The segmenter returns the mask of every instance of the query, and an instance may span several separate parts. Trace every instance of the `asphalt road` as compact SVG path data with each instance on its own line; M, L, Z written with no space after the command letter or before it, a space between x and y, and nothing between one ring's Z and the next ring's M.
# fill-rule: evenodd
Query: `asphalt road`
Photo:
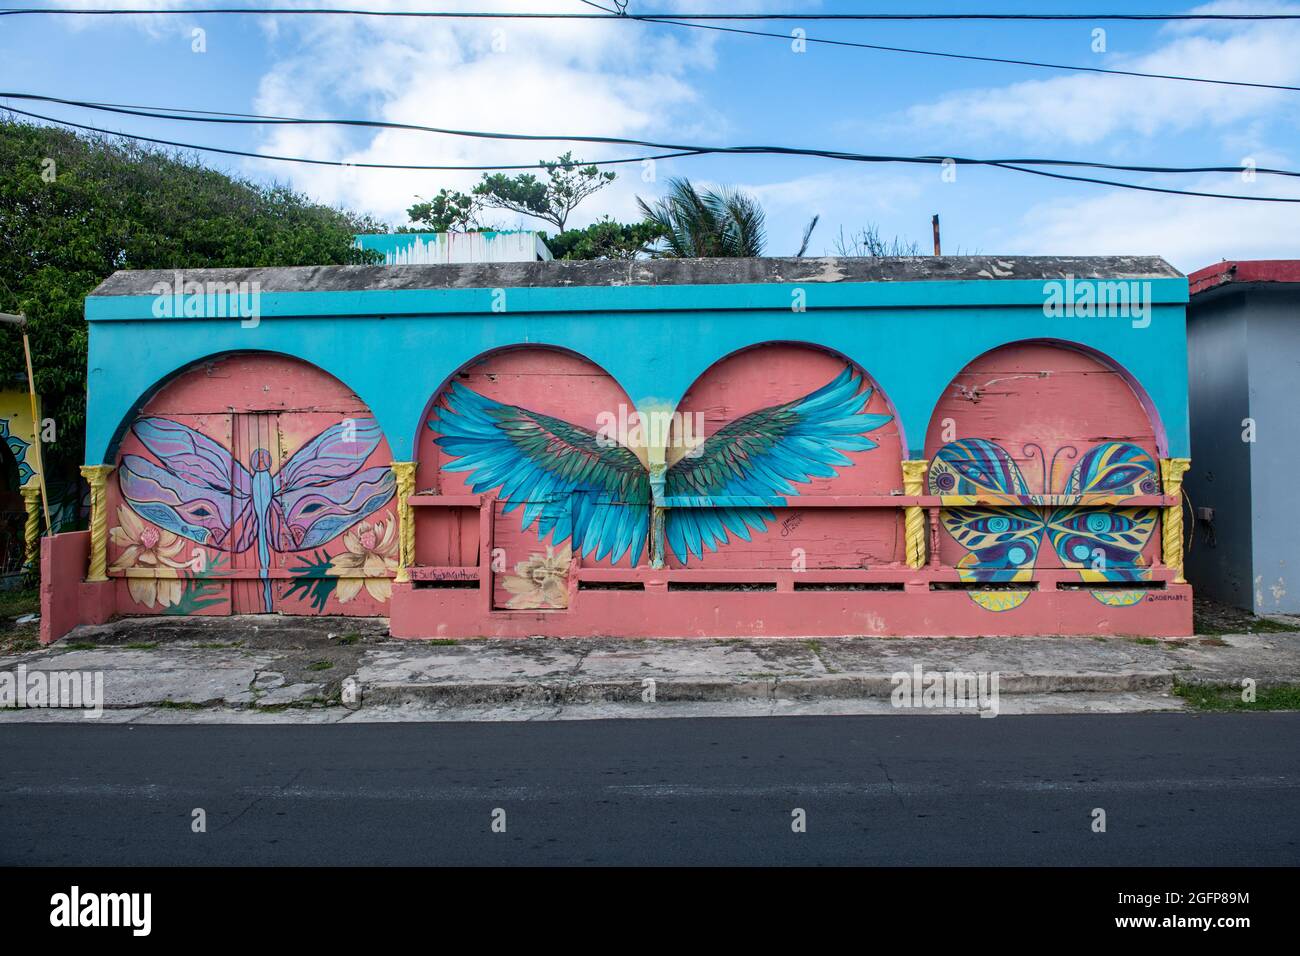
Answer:
M0 864L842 864L1295 865L1300 862L1300 714L946 717L902 716L615 720L530 723L161 726L0 724ZM1094 807L1106 811L1106 833L1092 832ZM194 809L206 812L206 833L191 832ZM794 809L806 811L806 833L792 832ZM492 832L496 810L504 811L505 832Z

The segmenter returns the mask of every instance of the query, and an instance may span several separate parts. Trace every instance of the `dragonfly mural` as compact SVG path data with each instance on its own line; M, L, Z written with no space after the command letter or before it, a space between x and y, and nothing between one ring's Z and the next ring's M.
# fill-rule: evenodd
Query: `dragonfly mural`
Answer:
M273 475L271 451L261 446L252 450L246 467L217 441L181 423L149 416L132 425L132 432L158 462L133 454L123 455L118 478L123 497L137 514L156 525L199 544L237 555L255 547L262 588L263 611L272 610L272 587L269 575L272 552L295 552L320 547L387 504L396 492L393 472L385 466L362 468L383 437L374 419L351 420L331 426L302 446Z
M523 530L535 527L539 540L551 535L555 547L571 538L573 551L616 563L628 554L636 566L649 536L652 503L657 502L649 469L632 449L581 426L517 406L497 402L454 382L442 408L435 409L428 423L440 447L453 459L442 466L450 472L466 472L474 494L497 488L506 513L523 508ZM729 422L664 471L662 493L668 498L750 497L764 507L669 507L663 525L668 547L683 564L729 542L732 536L749 541L776 519L770 507L800 493L794 485L837 476L837 468L854 464L843 452L864 452L878 447L866 434L884 426L893 416L863 412L874 392L850 365L826 385L792 401L763 408Z

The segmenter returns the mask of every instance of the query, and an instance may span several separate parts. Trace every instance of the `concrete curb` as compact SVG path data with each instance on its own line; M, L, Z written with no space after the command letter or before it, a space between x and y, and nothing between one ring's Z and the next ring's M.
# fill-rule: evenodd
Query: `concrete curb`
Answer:
M522 703L563 705L604 702L639 702L649 685L637 679L592 681L412 682L370 684L362 687L362 705L438 704L459 706ZM657 702L692 702L749 700L888 699L895 686L889 674L858 674L799 678L778 677L742 680L697 678L684 680L654 678L654 695ZM1117 673L999 673L999 694L1104 693L1166 692L1173 688L1174 674L1171 670Z

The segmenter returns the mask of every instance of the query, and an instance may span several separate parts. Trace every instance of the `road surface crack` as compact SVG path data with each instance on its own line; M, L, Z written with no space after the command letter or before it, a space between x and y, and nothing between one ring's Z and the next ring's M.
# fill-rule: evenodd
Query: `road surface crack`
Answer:
M882 758L878 758L877 762L879 768L883 774L891 792L898 801L900 808L905 808L904 801L895 784L890 773L884 763Z

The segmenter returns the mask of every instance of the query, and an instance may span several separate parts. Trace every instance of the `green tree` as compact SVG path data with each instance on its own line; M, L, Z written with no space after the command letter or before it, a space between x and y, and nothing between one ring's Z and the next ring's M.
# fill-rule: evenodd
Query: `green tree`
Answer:
M482 204L479 197L443 188L434 198L416 203L407 209L407 213L411 222L425 230L434 232L471 231L478 227L477 216ZM413 231L409 227L400 231Z
M502 173L484 174L479 184L474 187L473 194L487 206L511 211L553 223L562 234L565 230L567 221L573 210L587 198L610 184L616 177L615 172L603 172L595 165L582 165L582 161L573 159L571 152L567 152L552 162L539 161L548 176L544 181L529 172L510 177Z
M567 260L632 259L647 254L653 244L663 236L659 227L652 222L621 223L606 217L584 228L567 230L552 238L543 233L541 235L554 258Z
M87 139L56 128L0 121L0 310L28 315L37 390L42 398L44 415L55 420L57 442L44 448L48 470L72 471L83 461L87 340L84 297L115 270L317 265L374 262L377 256L354 247L354 233L384 231L382 225L342 210L317 205L283 185L260 185L212 170L187 157L103 138ZM10 378L24 374L23 352L16 333L7 332L6 347L0 350L0 375Z
M756 199L743 191L727 188L699 191L687 178L668 179L668 194L651 204L638 197L638 204L646 220L657 228L662 235L662 245L656 252L659 256L678 258L734 257L753 257L762 255L766 239L764 211Z

